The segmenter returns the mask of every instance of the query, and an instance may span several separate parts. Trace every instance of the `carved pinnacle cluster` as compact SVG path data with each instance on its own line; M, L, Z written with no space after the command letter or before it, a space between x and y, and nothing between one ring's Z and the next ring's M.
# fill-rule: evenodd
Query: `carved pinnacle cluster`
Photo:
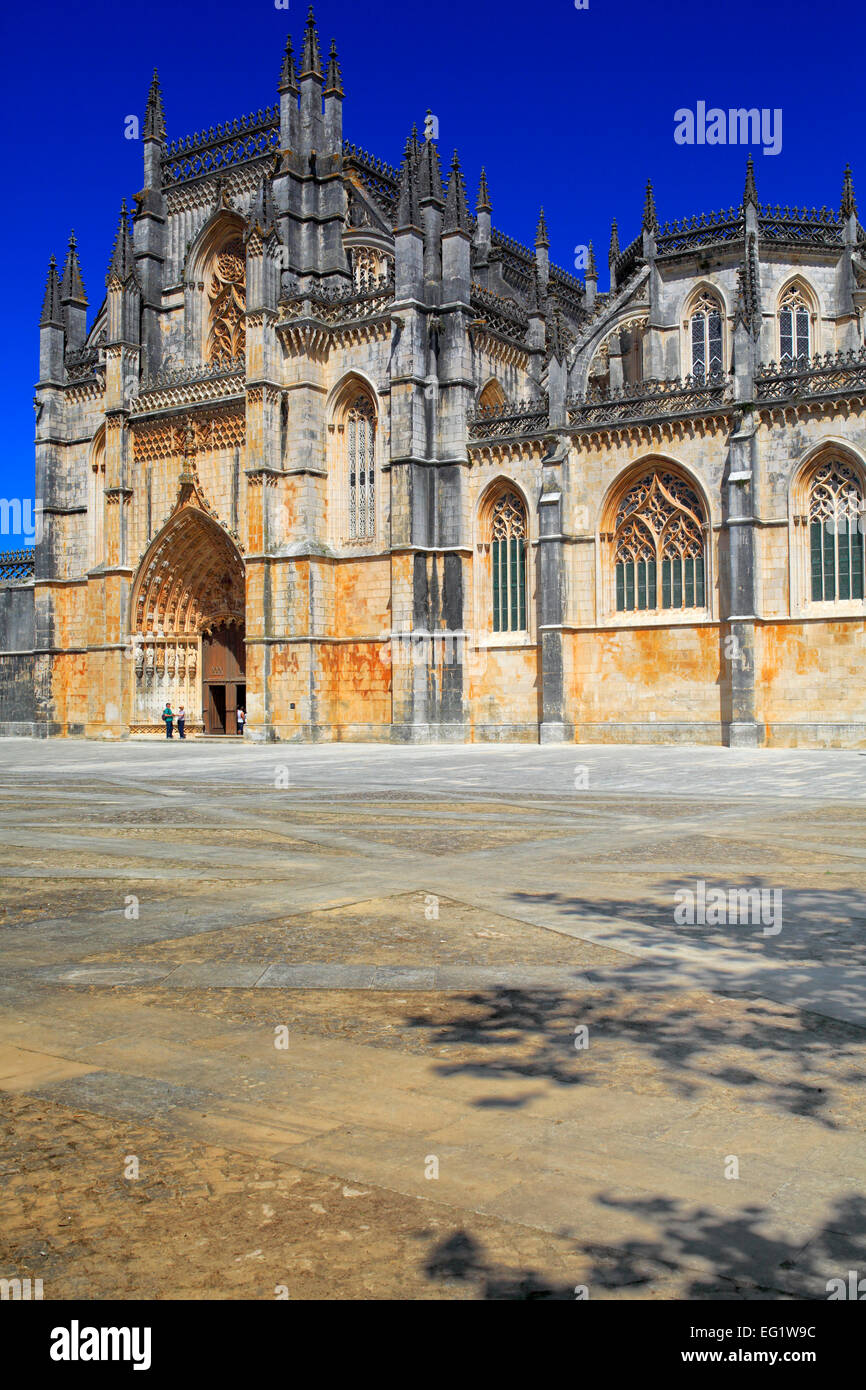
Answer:
M448 186L443 224L443 231L459 231L471 234L471 220L468 208L464 181L456 149L453 156Z
M738 286L734 317L735 324L742 323L751 336L756 339L759 335L761 326L761 303L759 267L756 238L754 233L750 233L744 262L738 271Z
M620 248L618 236L618 225L615 217L612 221L609 251L609 264L614 262L620 257Z
M743 204L744 208L750 205L758 208L758 200L754 172L754 166L751 154L749 154L747 160L747 168L745 185L743 199Z
M160 85L157 70L154 70L146 105L143 132L143 139L153 139L164 143L166 132Z
M134 261L133 244L125 199L121 205L120 219L108 272L107 279L116 276L123 284L134 275Z
M313 8L310 4L306 25L302 53L300 77L311 76L322 77L322 67Z
M642 229L651 233L655 233L658 229L658 222L655 205L653 186L651 180L647 180L642 225Z
M856 214L857 209L856 204L854 190L852 173L849 165L846 165L843 178L843 184L841 208L842 218L846 219L851 216Z
M476 207L477 213L484 212L490 213L492 209L487 183L485 170L482 166Z
M61 299L64 304L70 303L86 306L88 302L85 291L78 258L76 238L72 230L69 241L68 250L61 281Z
M324 95L332 95L344 96L342 85L341 73L337 55L336 42L332 38L330 49L328 65L324 90Z
M418 186L419 200L423 203L432 203L441 208L445 205L438 150L432 138L427 138L420 148L420 157L418 173Z
M536 248L549 248L549 239L545 219L543 206L540 210L539 219L535 239L535 244Z
M280 93L292 93L297 94L298 89L294 63L294 59L291 36L287 36L286 45L282 64L278 89Z
M63 327L63 318L61 305L60 282L58 277L55 257L51 255L50 259L48 276L42 310L40 318L40 326L54 326Z
M418 144L416 127L413 126L412 132L406 143L403 163L401 168L399 192L397 202L395 225L397 231L406 228L420 228L421 224L418 191Z

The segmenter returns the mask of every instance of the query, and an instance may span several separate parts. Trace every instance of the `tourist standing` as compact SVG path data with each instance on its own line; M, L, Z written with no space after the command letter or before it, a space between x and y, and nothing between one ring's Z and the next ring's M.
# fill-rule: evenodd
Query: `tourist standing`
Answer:
M185 707L181 706L177 714L177 727L179 736L181 740L185 739Z
M165 723L166 733L166 737L170 740L173 736L173 729L174 715L169 702L167 702L163 712L162 717Z
M246 717L243 709L239 708L237 711L237 732L239 735L243 735Z

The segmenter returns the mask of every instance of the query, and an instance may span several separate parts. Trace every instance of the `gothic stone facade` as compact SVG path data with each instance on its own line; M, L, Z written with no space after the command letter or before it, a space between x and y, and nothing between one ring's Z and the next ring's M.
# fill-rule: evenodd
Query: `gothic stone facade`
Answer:
M0 732L41 735L158 733L162 704L186 705L189 731L234 731L233 707L246 705L250 739L685 741L753 745L864 746L864 501L866 482L866 242L847 169L839 211L772 207L760 203L750 162L739 206L661 226L648 185L639 235L622 251L614 223L605 293L591 253L583 282L550 263L543 213L532 250L495 229L484 175L473 217L456 155L444 182L434 139L411 133L399 171L342 139L342 82L335 52L323 63L311 16L298 65L287 44L275 107L169 144L155 76L143 125L144 187L120 217L103 304L90 325L74 239L61 274L51 265L40 328L35 491L45 510L36 556L4 556L0 592Z

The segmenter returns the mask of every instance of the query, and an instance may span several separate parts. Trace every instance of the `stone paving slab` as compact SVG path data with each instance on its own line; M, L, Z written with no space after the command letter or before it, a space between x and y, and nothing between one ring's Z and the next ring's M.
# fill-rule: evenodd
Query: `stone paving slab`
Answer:
M327 963L282 965L231 963L169 965L50 967L27 971L28 975L45 982L79 986L139 986L147 983L161 988L198 989L204 988L235 989L257 988L335 990L367 990L478 993L535 989L560 993L588 990L592 985L586 975L569 968L485 966L426 968L414 966Z

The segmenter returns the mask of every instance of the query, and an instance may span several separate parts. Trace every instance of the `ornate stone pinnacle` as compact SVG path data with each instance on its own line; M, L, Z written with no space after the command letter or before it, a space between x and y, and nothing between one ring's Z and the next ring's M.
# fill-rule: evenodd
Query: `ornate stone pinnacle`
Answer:
M658 222L656 213L653 188L651 180L647 181L642 224L643 230L650 232L655 232L658 227Z
M852 172L849 164L846 164L843 179L843 184L841 210L842 216L845 220L857 212L854 190Z
M747 159L747 168L743 199L743 204L744 208L750 205L758 207L758 200L754 172L754 166L752 156L750 152Z

